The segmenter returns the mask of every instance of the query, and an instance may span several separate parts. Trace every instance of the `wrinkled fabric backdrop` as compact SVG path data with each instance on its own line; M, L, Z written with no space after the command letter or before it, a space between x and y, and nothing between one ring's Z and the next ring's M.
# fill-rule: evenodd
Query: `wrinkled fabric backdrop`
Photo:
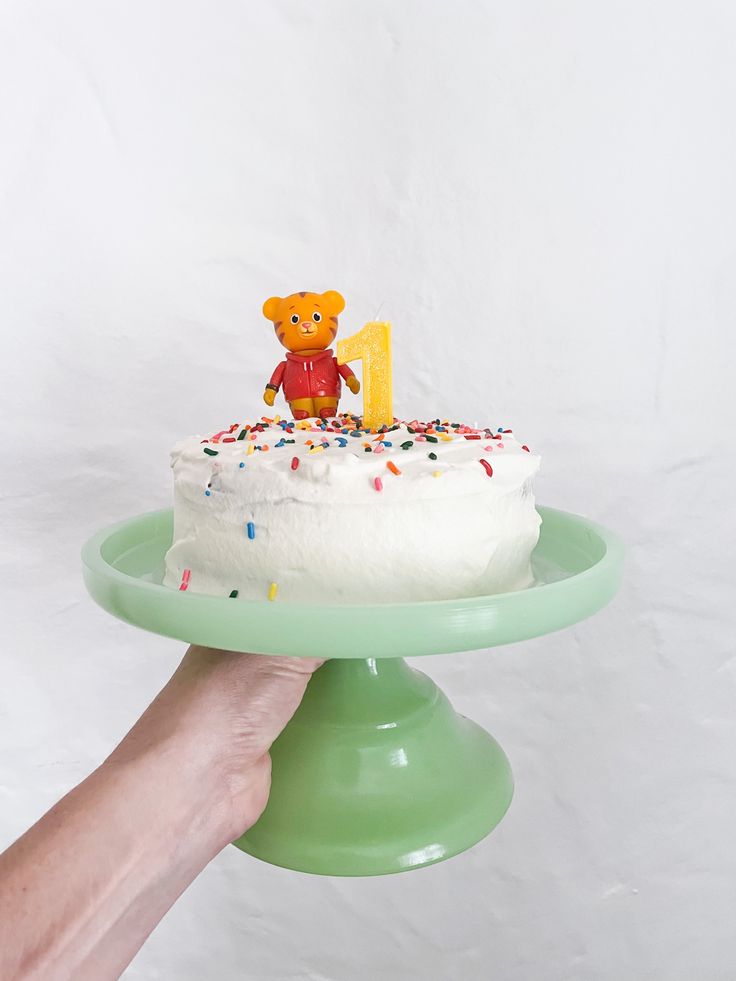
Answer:
M736 756L733 564L734 409L736 12L729 2L418 2L270 2L4 0L0 7L0 259L3 651L0 690L0 845L5 846L106 755L174 669L183 645L119 623L94 606L81 585L79 549L95 529L170 502L169 445L264 410L260 393L282 352L260 310L265 297L305 289L339 289L347 298L342 337L376 316L394 323L395 410L406 417L441 415L511 428L544 457L537 499L597 519L622 535L628 546L626 585L609 609L563 633L504 648L422 661L460 710L492 730L511 758L518 788L510 813L491 837L466 854L427 870L371 880L317 878L272 868L229 848L216 859L169 914L127 972L128 979L384 981L618 981L622 978L713 981L736 975Z

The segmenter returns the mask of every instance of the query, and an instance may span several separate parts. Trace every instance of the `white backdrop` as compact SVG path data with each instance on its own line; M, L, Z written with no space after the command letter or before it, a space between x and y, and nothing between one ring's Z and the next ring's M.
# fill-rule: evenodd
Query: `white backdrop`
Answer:
M164 920L126 975L130 979L521 981L715 981L736 975L736 709L733 561L734 398L736 13L730 1L529 2L122 0L2 0L0 7L0 203L3 649L0 700L0 846L8 843L103 758L170 674L183 647L116 622L92 605L80 581L79 547L101 525L169 503L168 449L175 439L261 412L260 393L281 351L259 309L266 296L303 289L339 289L347 297L343 337L377 314L394 322L396 411L508 425L543 455L539 500L588 515L618 531L628 544L627 583L604 613L561 634L510 647L423 662L461 711L489 727L509 753L517 781L516 801L498 831L469 853L427 870L373 880L323 879L277 870L227 848Z

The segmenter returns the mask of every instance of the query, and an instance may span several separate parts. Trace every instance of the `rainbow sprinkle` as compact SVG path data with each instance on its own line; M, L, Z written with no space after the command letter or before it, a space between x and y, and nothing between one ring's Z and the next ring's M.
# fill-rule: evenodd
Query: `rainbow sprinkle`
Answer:
M330 419L312 418L298 421L279 417L263 417L257 422L238 422L221 431L201 440L203 453L212 458L222 454L213 444L233 443L245 440L243 458L275 449L274 458L285 446L292 445L292 454L296 449L295 442L299 443L300 455L285 456L284 463L296 472L304 460L306 469L310 466L309 458L318 453L325 453L334 457L337 451L346 449L354 454L356 450L376 454L385 453L385 467L394 475L411 474L414 461L401 469L390 457L395 457L397 449L406 450L428 444L425 458L434 463L438 460L438 442L479 441L477 449L489 454L504 449L503 437L512 431L503 427L493 430L438 418L425 422L415 419L406 421L395 419L392 425L365 427L360 416L344 413ZM384 490L382 477L373 477L369 480L377 492ZM397 431L409 433L412 438L399 442L390 438ZM486 459L480 461L488 477L493 477L493 469ZM254 522L246 522L247 534L251 541L255 536ZM232 465L245 470L246 463L236 458ZM215 492L209 483L204 493L207 497L214 496ZM446 470L428 471L435 477L443 476ZM270 437L274 430L278 435L275 442ZM361 440L359 444L351 443L350 438ZM300 431L310 438L302 441ZM522 444L521 449L529 453L529 447ZM220 464L212 463L216 472Z
M277 583L273 582L270 585L268 593L268 601L274 601L276 597L278 591L278 587Z
M183 571L181 583L179 589L181 591L186 591L189 585L191 574L191 569L184 569Z
M251 540L255 539L255 525L253 521L249 521L247 524L247 534L249 539Z

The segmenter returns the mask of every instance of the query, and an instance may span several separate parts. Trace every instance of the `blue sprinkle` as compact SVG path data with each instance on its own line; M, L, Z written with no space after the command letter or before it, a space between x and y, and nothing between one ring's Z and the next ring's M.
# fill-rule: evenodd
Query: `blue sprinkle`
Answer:
M390 441L383 440L381 441L385 447L392 447L393 443Z
M498 433L502 433L503 432L503 428L501 427L500 426L497 430Z
M350 433L351 437L355 437L358 438L362 436L362 434L360 431L352 430Z
M342 437L336 437L336 441L337 441L339 446L343 447L347 445L347 440Z
M285 445L285 441L282 437L275 445L275 448L279 448Z
M209 489L205 490L205 496L211 496L211 493Z
M247 530L248 538L252 541L255 537L255 524L251 521L247 523Z
M239 464L239 468L243 468L245 467L245 463L244 462L240 462Z

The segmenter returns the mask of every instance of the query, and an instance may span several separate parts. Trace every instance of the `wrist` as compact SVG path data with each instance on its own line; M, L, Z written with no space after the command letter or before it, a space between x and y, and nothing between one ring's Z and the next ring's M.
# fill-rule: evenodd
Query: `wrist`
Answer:
M198 844L211 851L210 858L255 823L265 806L270 785L270 759L267 755L246 765L236 764L232 757L232 735L220 721L209 718L205 705L170 705L154 702L103 765L110 775L126 784L140 786L144 795L154 801L156 813L168 827L174 826L189 839L196 838Z
M119 794L135 801L137 810L145 812L149 835L158 840L158 829L169 838L187 842L187 848L202 851L204 863L208 861L227 843L228 821L228 797L225 782L215 773L206 769L188 751L188 747L170 741L131 750L122 743L96 772L95 777L114 786Z

